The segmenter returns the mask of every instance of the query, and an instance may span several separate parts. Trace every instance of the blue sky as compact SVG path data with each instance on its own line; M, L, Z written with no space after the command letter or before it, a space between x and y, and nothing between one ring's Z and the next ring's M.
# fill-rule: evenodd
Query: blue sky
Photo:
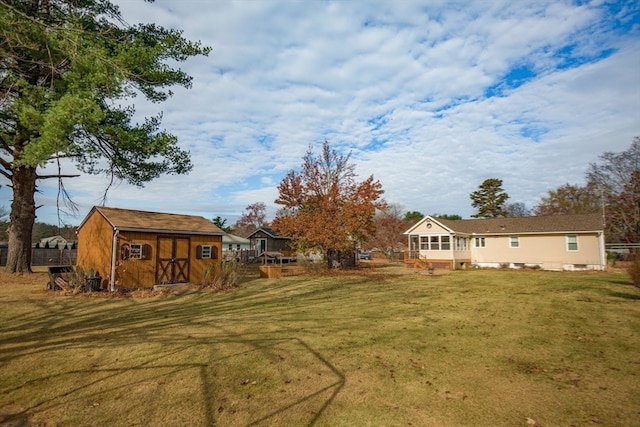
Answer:
M319 148L325 138L342 154L350 153L362 180L371 174L382 183L387 201L426 214L458 214L466 218L474 213L468 196L487 178L500 178L511 202L521 202L531 209L548 191L566 183L582 184L586 169L603 151L623 152L640 133L640 5L634 1L475 1L291 1L259 0L229 1L157 0L153 3L118 0L123 16L128 23L149 22L183 30L186 37L212 47L210 56L193 58L179 66L194 77L193 89L176 88L174 96L162 104L150 104L139 98L133 100L140 118L163 111L163 127L178 136L182 147L190 149L195 169L187 176L165 176L140 189L122 183L109 190L107 206L227 218L231 225L249 203L265 202L270 219L276 212L277 185L289 169L298 168L309 145ZM64 223L78 224L94 204L99 204L108 180L102 177L84 176L66 181L66 188L81 208L77 216L62 215ZM57 223L55 182L40 183L38 221ZM10 192L3 184L0 205L9 206Z

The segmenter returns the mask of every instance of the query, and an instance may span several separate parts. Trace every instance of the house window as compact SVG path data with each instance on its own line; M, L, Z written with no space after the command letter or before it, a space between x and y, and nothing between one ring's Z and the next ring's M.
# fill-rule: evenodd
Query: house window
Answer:
M509 239L509 247L512 248L518 248L519 246L519 236L510 236Z
M566 240L567 242L567 250L570 251L578 251L578 243L577 236L575 235L569 235Z
M485 237L475 237L474 240L474 246L477 248L484 248L485 246Z
M429 250L433 251L446 250L451 250L451 237L447 235L431 235L429 236L420 236L420 250Z
M430 236L430 250L440 250L439 240L439 236Z
M228 245L228 249L230 252L233 248L233 245L231 244Z
M429 236L421 236L420 239L420 250L429 250Z
M241 249L241 245L239 244L237 244L237 250L240 251Z
M441 249L444 250L450 250L451 246L450 243L450 236L441 236Z

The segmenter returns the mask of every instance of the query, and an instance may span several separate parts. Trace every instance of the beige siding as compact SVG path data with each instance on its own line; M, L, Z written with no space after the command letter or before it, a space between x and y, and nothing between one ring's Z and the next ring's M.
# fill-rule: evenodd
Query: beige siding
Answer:
M584 264L590 266L602 264L600 252L599 237L595 234L589 234L577 235L578 243L578 251L567 251L567 234L554 234L552 235L519 235L519 248L513 248L509 246L510 236L485 236L486 247L482 248L471 247L471 258L474 263L483 264L493 264L520 263L538 265L544 268L559 269L578 264Z
M425 221L418 225L415 230L412 230L411 234L419 235L430 234L448 234L450 230L448 230L434 222L430 221Z
M455 267L462 267L461 263L473 264L483 267L503 267L537 266L547 269L601 269L605 267L604 240L600 216L593 215L556 216L548 217L500 218L455 221L426 217L407 231L410 252L406 258L412 263L417 260L424 265L434 262L451 260ZM446 250L439 248L434 251L431 236L450 236L450 249ZM456 236L467 236L467 250L456 250ZM577 236L577 250L569 250L567 236ZM518 238L518 247L511 247L510 242L513 235ZM476 238L483 239L485 244L481 247L474 247ZM424 238L428 239L429 244L424 244Z

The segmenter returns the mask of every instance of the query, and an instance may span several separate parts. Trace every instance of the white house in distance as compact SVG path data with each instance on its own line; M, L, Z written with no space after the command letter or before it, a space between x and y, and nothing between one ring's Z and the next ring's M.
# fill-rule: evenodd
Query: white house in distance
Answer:
M48 248L67 249L71 249L73 245L73 242L70 242L61 236L57 235L41 239L38 245L41 248Z
M222 244L223 251L233 251L250 250L250 240L233 234L225 233L222 239L223 246Z
M531 267L549 270L605 270L606 260L603 217L599 214L585 214L583 215L570 215L451 220L427 216L414 225L404 233L408 238L409 250L405 258L405 266L410 267L424 267L462 269L472 267L514 268Z

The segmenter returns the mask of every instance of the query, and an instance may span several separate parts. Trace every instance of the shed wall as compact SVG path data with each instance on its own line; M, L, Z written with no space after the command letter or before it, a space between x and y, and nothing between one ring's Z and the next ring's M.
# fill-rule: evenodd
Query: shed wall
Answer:
M77 265L82 267L86 271L93 269L100 274L103 279L101 285L104 289L110 281L111 265L111 255L113 228L100 214L94 214L88 218L78 232Z

